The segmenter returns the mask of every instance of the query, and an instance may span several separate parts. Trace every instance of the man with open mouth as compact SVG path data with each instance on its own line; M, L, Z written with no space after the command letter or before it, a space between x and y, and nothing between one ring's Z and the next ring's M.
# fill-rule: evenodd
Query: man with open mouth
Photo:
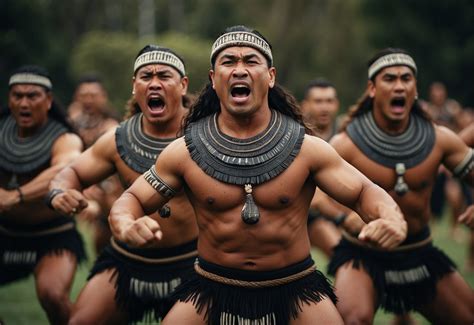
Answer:
M114 237L98 258L91 272L88 282L81 292L71 315L70 324L114 324L135 323L142 320L157 322L164 317L173 304L171 293L192 270L192 266L197 253L196 248L197 228L193 210L184 193L180 191L163 209L151 211L149 215L129 224L129 234L134 240L129 240L120 234ZM126 189L138 177L152 166L165 147L179 136L183 119L188 111L186 94L188 83L183 59L170 49L154 45L147 45L138 54L134 65L132 85L132 99L130 103L128 118L115 129L108 132L101 137L70 166L56 176L51 183L49 200L55 209L65 212L78 212L87 205L81 190L117 173ZM153 236L148 227L161 217L162 241L151 241L149 236Z
M367 91L350 115L350 119L344 130L332 139L331 144L342 157L390 194L401 208L408 227L408 237L400 246L389 250L379 250L357 239L357 231L353 234L345 233L335 251L329 267L329 273L336 276L335 285L339 300L337 307L346 323L371 323L378 306L401 316L414 309L433 323L446 324L471 324L474 320L474 292L455 269L454 263L442 252L433 246L429 228L430 215L429 201L438 168L442 164L456 176L470 183L474 184L473 151L465 145L457 135L445 127L434 124L417 101L417 67L414 60L405 50L389 48L379 52L369 62Z
M335 307L336 298L330 284L311 259L307 225L308 208L317 185L358 211L368 223L361 237L379 242L379 234L391 233L390 239L380 244L390 246L399 244L405 237L406 226L396 204L389 195L348 164L323 140L306 134L295 99L275 82L276 73L270 44L260 33L245 26L235 26L227 29L214 43L211 53L210 83L206 85L192 107L185 123L185 136L171 143L162 153L154 166L134 183L113 205L110 217L114 234L124 241L132 243L138 242L131 225L164 204L177 193L184 189L194 208L199 228L198 247L199 256L194 267L195 271L186 282L176 289L175 296L179 300L165 318L162 324L342 324L342 320ZM150 241L164 239L167 233L160 230L160 222L149 223Z
M85 251L81 237L76 229L74 220L66 213L60 213L50 210L43 200L48 190L49 181L63 168L81 153L83 146L80 137L72 132L72 128L66 120L66 113L53 98L52 83L46 70L38 66L22 66L9 79L8 110L1 112L0 125L0 286L34 274L37 296L51 324L67 324L71 306L69 295L77 263L85 259Z

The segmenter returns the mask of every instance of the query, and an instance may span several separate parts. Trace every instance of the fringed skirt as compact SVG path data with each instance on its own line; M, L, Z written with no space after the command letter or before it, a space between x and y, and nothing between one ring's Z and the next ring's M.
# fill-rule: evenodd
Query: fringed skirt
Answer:
M33 272L35 267L42 257L52 254L60 254L66 251L71 252L76 258L78 262L85 260L86 256L82 239L75 226L74 220L66 217L59 217L55 219L41 224L28 226L22 225L15 225L4 221L0 221L0 285L12 282L27 277Z
M211 263L199 258L195 265L195 272L191 278L176 289L174 296L177 300L193 303L198 313L204 312L207 319L208 324L235 325L240 324L257 325L273 325L288 324L291 316L294 320L302 308L302 304L319 303L322 299L329 298L336 304L336 298L331 285L324 275L317 270L312 259L309 257L301 262L282 269L269 271L251 271L227 268Z
M129 314L128 323L136 323L143 320L148 322L159 321L164 317L174 304L171 294L180 283L193 272L193 264L197 255L197 239L175 247L155 249L142 249L132 248L123 243L116 241L112 238L111 244L106 247L95 263L88 278L89 280L95 275L109 269L115 269L109 281L113 282L116 290L115 299L118 306Z
M436 283L442 276L454 271L456 267L453 261L441 251L432 245L429 228L426 228L418 234L409 237L398 247L390 251L377 250L366 246L356 238L345 233L339 244L335 248L333 256L328 266L328 273L334 276L339 267L350 261L353 267L358 269L362 266L372 279L377 293L379 305L387 311L400 314L415 310L420 306L430 302L436 294Z

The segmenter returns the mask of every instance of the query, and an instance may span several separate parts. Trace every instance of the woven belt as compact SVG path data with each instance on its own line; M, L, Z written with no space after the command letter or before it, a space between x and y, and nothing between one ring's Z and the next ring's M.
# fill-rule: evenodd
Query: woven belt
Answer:
M117 243L113 237L111 239L111 246L117 251L121 254L131 259L150 264L167 264L180 261L185 260L192 257L196 257L198 253L197 250L192 251L187 253L175 256L163 258L150 258L141 256L130 252L125 249L119 245Z
M208 279L221 283L228 285L243 287L248 288L257 288L270 287L282 285L290 283L305 277L310 274L316 271L317 267L313 265L306 269L302 271L292 275L278 279L258 281L246 281L226 278L222 276L203 270L200 266L197 260L194 265L195 272Z
M418 242L398 246L389 250L378 247L372 246L367 243L360 240L343 230L342 235L345 239L354 244L363 247L381 251L385 251L396 252L412 250L418 248L422 247L432 242L432 238L430 234L427 238L426 238Z
M64 232L68 230L74 229L74 224L75 223L71 222L53 228L37 231L15 231L4 227L0 225L0 232L7 235L18 237L34 237L54 234Z

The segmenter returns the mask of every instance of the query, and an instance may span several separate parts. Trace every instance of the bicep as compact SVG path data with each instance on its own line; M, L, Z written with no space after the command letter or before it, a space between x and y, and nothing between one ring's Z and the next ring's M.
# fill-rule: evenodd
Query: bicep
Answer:
M80 155L83 149L83 145L82 142L78 136L74 134L64 134L58 138L54 144L52 149L51 166L61 165L65 166L70 163Z

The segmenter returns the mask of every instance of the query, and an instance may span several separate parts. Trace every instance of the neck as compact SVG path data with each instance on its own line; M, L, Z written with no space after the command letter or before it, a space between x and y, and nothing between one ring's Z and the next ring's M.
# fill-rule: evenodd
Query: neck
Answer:
M161 122L153 123L149 122L143 115L141 123L143 132L147 135L152 137L159 138L172 138L176 137L182 127L182 123L186 113L186 109L181 106L179 110L174 117L170 120L160 123Z
M33 127L27 127L29 128L22 127L18 127L18 136L21 138L25 138L34 136L46 123L46 120L44 123L37 125L36 125Z
M217 121L218 126L221 132L232 137L244 139L252 137L264 131L270 122L271 116L271 111L268 107L262 108L248 115L239 115L231 114L221 107L221 111L218 116Z
M409 115L405 118L401 120L391 120L379 113L378 112L380 111L374 110L373 113L374 119L377 126L382 130L387 133L391 135L397 135L403 133L407 128L409 124Z

